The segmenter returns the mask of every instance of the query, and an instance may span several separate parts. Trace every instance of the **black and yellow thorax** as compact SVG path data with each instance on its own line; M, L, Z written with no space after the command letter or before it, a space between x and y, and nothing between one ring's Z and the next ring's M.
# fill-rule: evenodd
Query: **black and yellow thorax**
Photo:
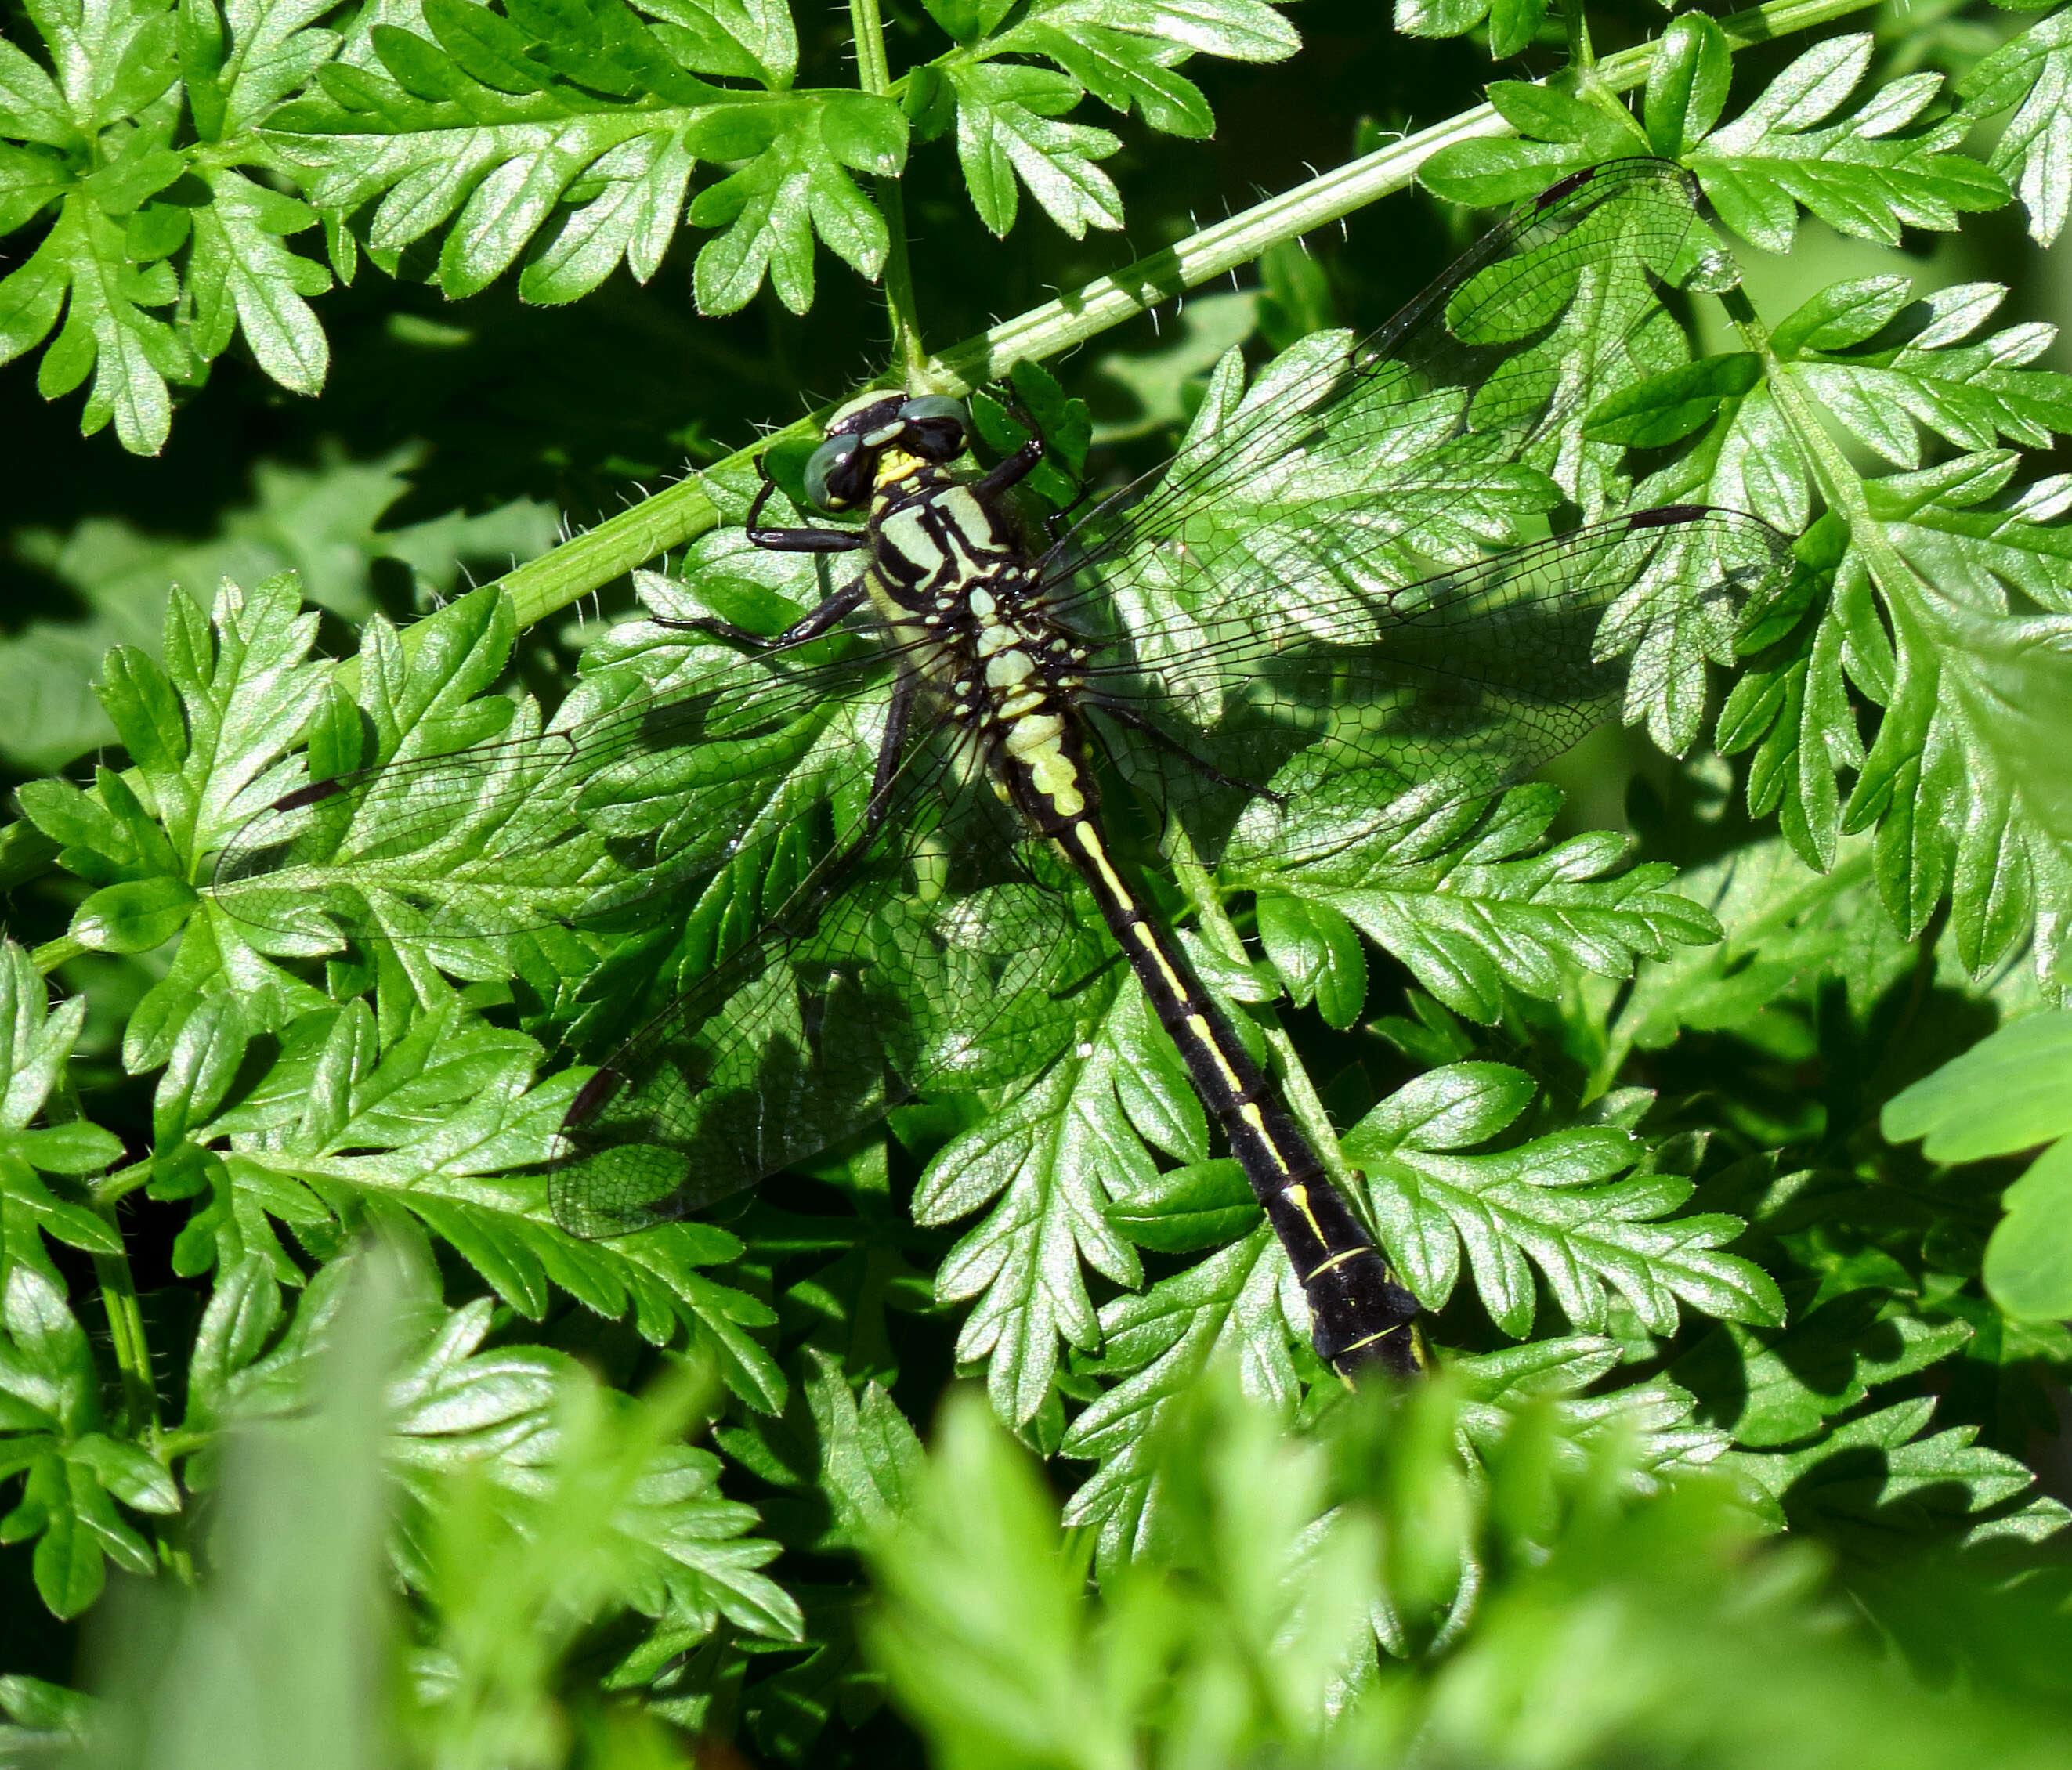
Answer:
M945 702L951 717L977 733L1005 794L1046 836L1092 811L1095 802L1073 705L1083 683L1084 650L1048 617L1038 592L1039 578L1013 511L981 484L894 449L880 457L870 512L869 593L929 688Z

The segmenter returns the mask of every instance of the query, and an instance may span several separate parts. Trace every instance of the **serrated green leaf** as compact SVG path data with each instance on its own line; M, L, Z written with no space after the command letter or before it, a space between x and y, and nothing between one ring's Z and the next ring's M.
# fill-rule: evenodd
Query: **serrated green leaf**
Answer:
M1968 114L1988 117L2016 106L2015 113L1994 142L1989 162L1993 170L2008 180L2029 215L2029 235L2040 244L2048 245L2058 236L2072 205L2072 23L2062 13L2053 13L1979 61L1957 83Z
M923 1461L920 1440L886 1391L875 1382L865 1385L860 1402L836 1361L816 1351L814 1376L803 1386L815 1421L820 1449L820 1483L832 1504L840 1542L865 1546L906 1514L913 1505Z
M1773 1454L1734 1453L1723 1460L1765 1494L1780 1519L1843 1540L1856 1554L1879 1559L1923 1533L1947 1533L1962 1539L1987 1541L2007 1527L1986 1514L2006 1508L2033 1486L2032 1472L2010 1456L1975 1444L1976 1427L1959 1426L1924 1436L1937 1405L1931 1397L1901 1402L1835 1428L1819 1442L1803 1449ZM2037 1501L2049 1510L2045 1529L2062 1525L2065 1509L2054 1501Z
M1363 951L1351 923L1327 906L1273 893L1263 893L1257 900L1256 911L1261 943L1298 1007L1314 1000L1326 1024L1342 1030L1352 1026L1363 1006L1367 992L1367 971Z
M1290 1319L1304 1316L1300 1289L1272 1231L1262 1226L1250 1235L1141 1296L1120 1297L1101 1312L1106 1353L1100 1369L1124 1378L1079 1413L1065 1435L1062 1455L1098 1460L1103 1466L1074 1494L1066 1522L1099 1528L1099 1563L1104 1573L1119 1569L1157 1535L1161 1497L1154 1483L1156 1429L1219 1357L1234 1357L1246 1392L1272 1406L1288 1407L1298 1390L1288 1346Z
M644 10L668 22L664 37L679 60L696 72L754 79L775 91L789 87L797 65L798 43L790 10L784 0L662 0L660 4L644 4Z
M1489 13L1490 54L1496 58L1507 60L1521 54L1531 47L1545 25L1548 0L1491 0Z
M76 146L81 135L60 89L47 72L14 43L0 40L0 120L4 120L6 133L19 141L40 143L63 149Z
M1396 28L1408 36L1416 38L1443 38L1462 35L1481 23L1489 10L1490 0L1396 0L1394 15Z
M121 1141L111 1132L84 1120L76 1120L22 1133L10 1140L16 1152L33 1167L44 1172L72 1175L94 1174L119 1160L123 1152Z
M157 1090L154 1108L153 1140L161 1150L170 1150L192 1127L208 1120L220 1103L243 1062L249 1037L241 1006L235 997L224 995L199 1003L180 1029Z
M1789 249L1799 204L1844 232L1896 244L1903 226L1949 232L1963 213L1989 210L2006 200L2006 189L1996 173L1955 151L1967 128L1955 119L1911 127L1935 97L1941 76L1923 73L1893 80L1846 119L1817 126L1845 105L1868 70L1873 43L1868 35L1849 35L1820 42L1788 65L1737 118L1701 143L1688 160L1724 222L1754 244L1774 253Z
M1214 131L1214 117L1200 88L1173 67L1188 53L1183 46L1120 32L1091 22L1067 29L1035 15L1010 34L1012 42L1050 61L1110 109L1124 113L1134 107L1151 128L1186 138L1205 138Z
M1898 277L1873 277L1832 285L1808 299L1772 330L1771 345L1779 355L1790 357L1803 350L1837 351L1864 342L1892 321L1906 306L1911 290L1910 280Z
M842 166L881 177L897 177L905 166L908 128L903 113L890 100L861 93L827 95L820 114L820 137L836 160Z
M64 162L56 156L31 147L0 141L0 234L11 232L34 219L47 205L57 199L73 180Z
M1614 395L1591 410L1583 434L1590 440L1617 442L1629 447L1657 448L1679 441L1711 421L1723 401L1745 395L1759 383L1762 373L1760 357L1746 352L1704 358L1651 377Z
M1519 81L1498 81L1487 88L1491 105L1522 136L1544 142L1571 145L1596 158L1615 156L1630 139L1623 125L1601 108L1552 87Z
M2072 879L2071 800L2059 779L2062 754L2042 735L2072 709L2072 648L2063 644L2064 616L1988 618L1911 585L1889 585L1899 676L1843 819L1846 828L1877 823L1878 882L1897 922L1908 934L1919 930L1943 891L1950 890L1960 953L1975 968L1992 963L2024 936L2037 910L2065 901Z
M1419 167L1418 183L1446 201L1478 207L1501 207L1536 196L1559 179L1589 164L1589 154L1571 145L1528 141L1470 139L1445 145Z
M948 1145L931 1164L915 1194L914 1218L923 1225L948 1222L1000 1198L991 1214L947 1255L936 1276L936 1294L944 1300L976 1300L959 1334L959 1358L988 1361L989 1391L1001 1417L1018 1424L1031 1419L1049 1396L1061 1341L1086 1351L1100 1345L1100 1329L1079 1267L1083 1260L1113 1282L1132 1287L1142 1281L1137 1257L1108 1224L1106 1208L1116 1191L1146 1189L1153 1171L1149 1156L1116 1095L1116 1068L1122 1061L1111 1020L1084 1057L1064 1060L1014 1103Z
M1345 851L1326 867L1307 866L1275 875L1249 859L1225 863L1232 883L1272 889L1339 914L1408 966L1420 984L1457 1013L1485 1023L1498 1017L1507 989L1543 1000L1558 992L1566 963L1613 978L1628 975L1638 955L1663 956L1674 947L1717 938L1711 918L1669 890L1670 873L1647 865L1617 874L1625 847L1616 837L1579 837L1527 860L1494 858L1530 845L1552 817L1556 800L1535 789L1506 795L1502 824L1478 845L1434 859L1412 858L1422 839L1405 833Z
M193 890L175 877L160 874L158 877L111 885L92 894L74 914L70 934L89 950L122 953L145 953L162 944L181 930L199 900Z
M11 940L0 941L0 1073L5 1074L4 1094L0 1094L0 1127L14 1132L23 1129L39 1114L64 1071L84 1018L85 1002L76 997L51 1011L43 979L27 954Z
M2058 1322L2072 1312L2072 1139L2061 1139L2045 1151L2007 1190L2002 1200L2007 1214L1994 1229L1986 1249L1981 1274L1989 1295L2004 1313L2019 1320Z
M1054 120L1081 97L1076 81L1038 68L976 62L953 68L949 74L957 99L958 152L968 189L982 222L1001 238L1011 230L1018 210L1018 179L1061 229L1076 240L1091 226L1118 229L1122 224L1121 202L1112 183L1094 162L1117 151L1121 143L1107 131Z
M1725 1323L1675 1361L1671 1374L1708 1400L1710 1417L1732 1429L1736 1444L1761 1448L1798 1444L1820 1432L1826 1420L1856 1407L1874 1385L1908 1376L1951 1355L1971 1341L1973 1330L1963 1321L1927 1320L1889 1302L1874 1288L1830 1299L1782 1329L1767 1331Z
M92 434L113 418L123 446L134 454L155 454L169 433L171 409L167 380L188 378L191 363L185 344L166 323L147 314L123 289L126 266L122 228L88 197L77 193L64 198L57 220L28 261L0 284L0 360L9 359L39 342L64 310L65 322L39 365L38 388L47 400L70 392L92 375L94 380L81 417L82 433Z
M1249 1234L1259 1223L1261 1209L1240 1163L1227 1157L1190 1164L1160 1174L1147 1193L1125 1193L1109 1206L1107 1214L1110 1223L1133 1244L1162 1253L1185 1253L1223 1246Z
M95 1432L79 1437L68 1449L68 1459L91 1470L99 1485L132 1509L159 1515L171 1515L182 1509L179 1489L166 1468L143 1448Z
M323 294L331 287L331 274L320 265L286 250L279 236L315 224L318 215L299 203L290 204L235 172L219 170L208 175L213 201L195 211L188 281L195 306L191 335L197 353L207 359L221 353L236 327L241 330L262 370L290 392L313 396L320 391L330 363L327 341L306 297Z
M2072 1012L2035 1014L2002 1029L1887 1102L1881 1115L1881 1130L1893 1142L1924 1139L1924 1152L1937 1162L1964 1162L2018 1151L2072 1133Z
M38 1594L53 1616L66 1620L89 1608L100 1596L105 1581L105 1561L101 1545L79 1517L73 1488L96 1492L88 1472L74 1469L55 1458L45 1458L31 1468L24 1500L38 1504L43 1512L31 1565Z
M701 311L713 314L735 311L752 297L767 274L787 306L804 313L812 303L814 274L812 240L815 230L846 261L869 277L882 268L888 239L882 218L836 160L823 137L816 110L801 105L777 119L782 132L745 167L700 193L690 207L692 224L726 230L700 249L693 281Z
M1461 1148L1492 1138L1510 1126L1532 1101L1537 1090L1531 1078L1515 1067L1498 1063L1464 1063L1431 1072L1398 1090L1363 1121L1360 1135L1377 1151L1406 1142L1424 1149Z
M1645 100L1646 125L1650 145L1657 154L1679 161L1712 129L1725 105L1732 76L1732 55L1726 38L1714 20L1700 14L1684 14L1672 20L1663 34L1650 68Z
M1485 1307L1505 1333L1523 1338L1531 1322L1536 1294L1527 1260L1538 1266L1568 1320L1581 1329L1600 1329L1614 1293L1656 1334L1675 1330L1679 1298L1717 1319L1780 1321L1783 1306L1774 1281L1747 1260L1716 1251L1741 1229L1738 1220L1715 1215L1664 1221L1689 1197L1690 1183L1659 1172L1614 1181L1642 1152L1627 1133L1605 1127L1581 1127L1540 1136L1512 1150L1468 1155L1449 1152L1458 1144L1485 1140L1515 1118L1531 1087L1525 1077L1501 1065L1459 1065L1426 1075L1386 1100L1342 1140L1346 1156L1367 1171L1376 1225L1392 1262L1428 1309L1441 1307L1456 1284L1464 1248Z
M97 1376L87 1337L54 1282L42 1271L24 1261L11 1267L0 1295L0 1327L4 1327L6 1343L0 1347L0 1390L35 1410L66 1438L97 1429L101 1423Z

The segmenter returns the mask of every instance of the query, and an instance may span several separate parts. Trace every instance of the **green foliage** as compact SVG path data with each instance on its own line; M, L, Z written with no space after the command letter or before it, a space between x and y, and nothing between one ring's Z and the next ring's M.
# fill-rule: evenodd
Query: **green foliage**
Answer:
M672 0L636 11L623 0L520 0L500 11L475 0L429 0L399 23L376 7L338 31L317 23L332 9L304 0L244 6L165 0L108 15L59 2L30 9L41 52L0 42L0 232L43 225L35 250L0 283L0 363L32 350L58 328L39 366L38 391L54 400L93 378L80 421L86 435L113 421L125 449L154 454L170 433L175 386L193 386L239 338L263 372L291 392L313 396L325 384L331 348L310 299L355 277L360 249L391 274L436 245L434 280L449 298L475 294L517 265L524 301L565 304L591 293L623 263L638 281L653 277L680 227L717 230L699 251L694 282L700 310L724 315L746 306L767 280L795 313L813 304L816 239L865 277L884 269L889 240L885 217L855 178L897 179L913 138L930 142L952 129L972 204L997 235L1013 228L1022 186L1071 237L1124 224L1116 188L1096 163L1122 145L1107 130L1061 120L1088 96L1167 133L1199 138L1214 125L1200 90L1175 69L1192 54L1272 61L1293 52L1295 33L1265 0L1043 0L1019 9L972 5L935 8L935 23L955 42L886 92L800 87L797 32L783 0ZM329 266L285 243L323 223ZM689 194L701 166L722 175Z
M113 1595L104 1634L105 1700L74 1722L103 1764L160 1763L171 1740L204 1734L218 1761L262 1764L291 1739L315 1762L452 1761L495 1744L503 1762L549 1762L599 1717L576 1679L574 1715L553 1698L574 1642L602 1619L627 1613L657 1625L631 1657L655 1663L709 1632L721 1612L745 1628L796 1638L801 1622L792 1601L757 1571L775 1546L742 1537L754 1511L716 1496L713 1456L671 1441L705 1399L692 1376L639 1403L598 1386L568 1359L474 1355L479 1325L442 1321L427 1270L392 1256L336 1262L301 1307L323 1320L271 1355L262 1402L239 1411L248 1424L227 1441L212 1546L218 1576L197 1596L134 1583ZM383 1534L420 1605L422 1629L409 1630L380 1579ZM591 1746L606 1762L653 1762L660 1727ZM370 1698L389 1684L415 1693L395 1710Z
M253 474L250 502L225 511L214 533L194 540L152 533L121 518L91 517L62 533L47 528L16 529L11 539L17 557L60 583L92 611L89 621L34 620L0 642L0 753L24 772L56 769L116 735L89 684L105 651L117 643L158 653L168 584L180 584L196 600L208 600L224 577L249 583L292 570L305 598L349 621L363 622L380 606L372 581L382 568L402 567L417 596L429 602L452 594L471 564L500 566L543 552L554 540L558 519L548 506L528 497L473 515L458 511L392 527L383 526L426 457L422 447L405 445L368 462L351 462L334 444L310 469L262 462Z
M1803 1764L1935 1764L1951 1755L2012 1765L2052 1762L2065 1698L2045 1666L2063 1643L2057 1579L2012 1593L1982 1571L1946 1566L1926 1575L1912 1604L1877 1617L1907 1648L1980 1671L1984 1686L1930 1692L1902 1676L1879 1630L1834 1609L1807 1546L1773 1542L1729 1482L1687 1479L1664 1490L1640 1434L1593 1430L1542 1399L1509 1413L1490 1407L1470 1378L1406 1397L1364 1396L1335 1405L1310 1435L1291 1439L1279 1412L1242 1401L1229 1382L1200 1386L1160 1423L1149 1450L1165 1504L1153 1554L1089 1593L1052 1502L1026 1458L969 1396L953 1398L911 1510L875 1555L886 1604L870 1637L893 1684L945 1765L1099 1765L1179 1760L1332 1764L1412 1759L1587 1766L1700 1753L1708 1764L1771 1764L1781 1747ZM2012 1651L2017 1630L2040 1624L2051 1645ZM1482 1581L1490 1589L1470 1632L1457 1631Z
M0 1755L156 1763L206 1738L214 1760L604 1765L730 1742L763 1761L2045 1764L2062 1757L2066 1513L2025 1460L2072 1370L2072 548L2067 484L2033 462L2072 431L2072 380L1975 218L2018 203L2039 242L2072 204L2066 14L1885 20L1743 56L1761 34L1689 14L1601 62L1580 7L1406 0L1391 38L1369 6L1314 0L856 0L845 23L778 0L426 0L342 11L295 0L32 0L0 43L0 356L47 400L86 388L6 564L21 618L0 638L0 742L23 778L0 953L0 1540L14 1608ZM557 1222L543 1167L572 1100L628 1032L750 933L808 851L804 819L830 779L869 782L877 704L686 744L679 779L629 806L569 791L557 763L643 697L742 680L738 657L680 623L775 632L845 580L742 536L753 467L714 461L853 376L875 282L903 352L1112 268L1100 233L1179 242L1155 260L935 359L1005 378L972 411L985 461L1034 421L1031 522L1178 451L1218 479L1214 505L1172 541L1209 575L1151 586L1190 621L1299 632L1343 555L1325 519L1289 525L1271 450L1217 452L1444 261L1440 227L1407 203L1385 239L1326 237L1330 176L1196 238L1190 207L1245 194L1189 169L1287 164L1341 76L1332 149L1476 98L1474 49L1564 75L1488 85L1505 133L1442 125L1410 153L1429 192L1481 207L1651 152L1692 174L1717 219L1675 265L1671 307L1622 247L1580 267L1559 325L1511 360L1552 396L1545 446L1486 468L1379 414L1302 466L1355 495L1400 448L1387 510L1363 515L1363 561L1406 577L1665 504L1716 503L1789 529L1790 565L1694 606L1676 562L1624 584L1595 636L1629 733L1564 776L1462 795L1417 778L1256 798L1205 858L1158 827L1157 799L1109 807L1120 844L1425 1312L1429 1382L1349 1394L1311 1353L1301 1286L1139 990L1051 877L1016 879L1052 907L1032 964L1085 959L1070 992L974 991L956 955L887 938L877 962L946 1063L833 1149L700 1219L586 1241ZM314 781L491 741L512 762L441 819L368 801L292 870L216 879L216 859L257 811ZM1235 240L1258 286L1193 296L1173 334L1064 354ZM695 844L702 795L747 795L776 832L681 901L670 842ZM1849 244L1963 234L1967 281ZM804 441L779 443L767 520L796 521ZM1806 269L1773 311L1741 246ZM1590 768L1632 772L1623 832ZM1197 626L1163 630L1178 692ZM630 416L628 388L661 384L662 421ZM596 621L522 629L602 592Z
M2072 1217L2072 1015L2062 1010L2035 1015L2004 1028L1887 1102L1880 1121L1885 1136L1897 1142L1923 1139L1923 1153L1935 1161L1961 1164L2046 1146L2001 1197L2006 1216L1995 1228L1987 1246L1982 1277L1994 1300L2011 1316L2043 1321L2072 1316L2072 1246L2065 1227Z

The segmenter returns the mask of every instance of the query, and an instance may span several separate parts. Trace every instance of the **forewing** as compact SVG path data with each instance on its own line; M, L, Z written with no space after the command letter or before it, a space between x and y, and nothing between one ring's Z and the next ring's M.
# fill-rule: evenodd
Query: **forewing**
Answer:
M1589 514L1603 504L1605 466L1618 452L1582 442L1582 418L1607 393L1684 359L1688 347L1661 301L1662 285L1695 265L1700 240L1690 177L1667 162L1614 162L1561 183L1482 239L1429 290L1365 341L1338 331L1315 334L1274 361L1247 390L1235 353L1224 360L1180 450L1154 481L1107 499L1049 561L1060 614L1112 603L1134 631L1184 634L1186 616L1237 598L1260 610L1326 579L1371 589L1409 582L1511 538L1519 518L1569 497Z
M249 819L226 845L214 870L215 900L270 952L312 954L336 951L345 937L434 946L599 918L665 893L683 893L824 800L858 815L869 782L890 663L855 657L809 665L694 645L663 690L603 707L581 692L564 710L565 728L541 732L522 711L513 737L448 754L403 758L290 793Z
M1236 615L1200 624L1186 662L1218 692L1205 717L1199 695L1169 696L1155 674L1120 669L1093 685L1173 736L1170 747L1155 746L1125 727L1112 735L1119 763L1178 811L1213 855L1276 866L1309 863L1438 806L1495 791L1560 752L1605 719L1670 705L1693 729L1704 699L1705 663L1729 659L1739 606L1789 566L1788 540L1767 524L1733 511L1684 506L1610 520L1366 599L1321 589L1301 625L1250 622ZM1268 791L1251 795L1222 785L1202 766Z
M1255 809L1289 862L1330 852L1412 786L1421 806L1498 788L1560 750L1615 711L1646 719L1666 748L1684 749L1696 737L1707 659L1726 659L1738 604L1786 566L1784 538L1752 517L1691 507L1611 519L1497 554L1523 518L1606 498L1617 452L1582 441L1582 421L1601 397L1687 354L1662 290L1701 261L1694 186L1667 162L1630 159L1564 181L1485 239L1369 341L1318 334L1267 366L1248 391L1234 357L1219 370L1188 440L1154 487L1105 507L1054 559L1050 605L1092 643L1091 693L1166 734L1161 746L1126 725L1107 731L1120 766L1179 808L1212 852L1229 836L1248 796L1216 780L1278 791Z

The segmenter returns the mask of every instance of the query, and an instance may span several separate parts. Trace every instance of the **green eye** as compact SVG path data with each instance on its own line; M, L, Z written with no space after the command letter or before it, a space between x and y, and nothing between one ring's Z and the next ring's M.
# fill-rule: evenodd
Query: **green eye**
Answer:
M831 513L853 505L864 495L865 486L858 439L854 435L829 437L814 451L805 468L804 480L807 496L815 507Z
M968 422L966 409L962 402L947 396L922 396L908 400L899 408L898 416L903 420L913 421L944 418L954 419L960 425Z
M948 462L964 451L969 433L969 418L963 403L945 396L923 396L908 400L898 409L898 417L905 427L906 446L925 459L939 463Z

